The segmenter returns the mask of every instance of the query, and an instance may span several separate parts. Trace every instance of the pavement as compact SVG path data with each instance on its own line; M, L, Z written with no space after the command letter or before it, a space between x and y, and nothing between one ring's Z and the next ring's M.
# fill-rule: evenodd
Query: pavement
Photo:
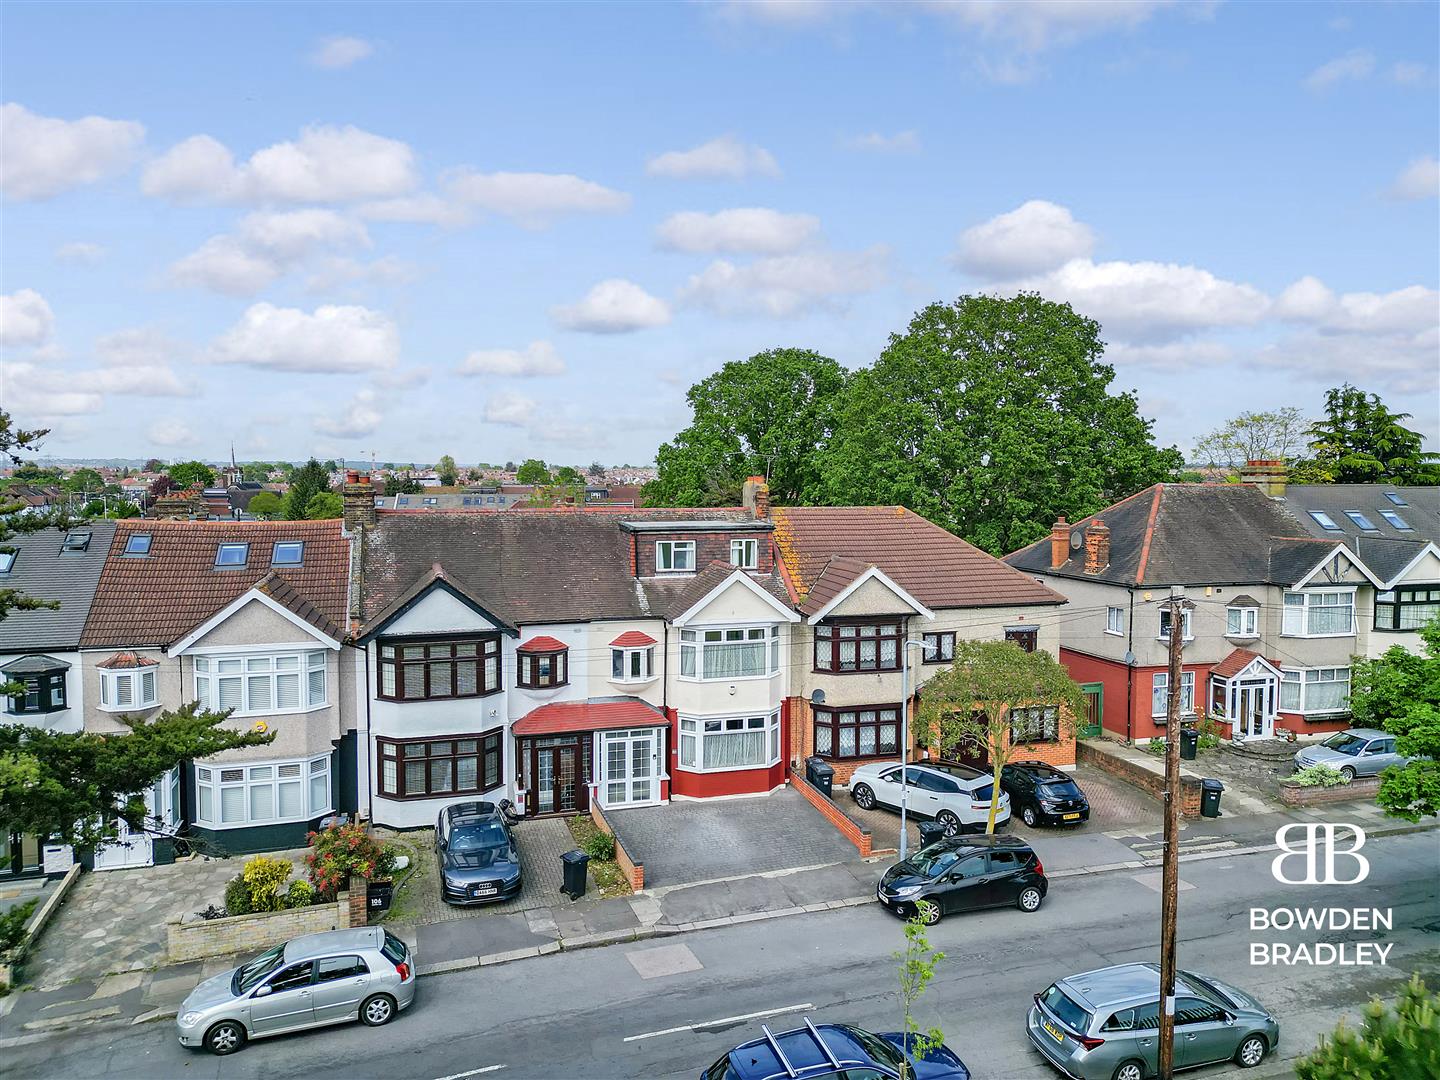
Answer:
M183 1051L166 1023L101 1027L3 1047L3 1072L19 1077L287 1079L342 1073L348 1078L436 1078L489 1077L692 1078L736 1044L759 1036L761 1022L783 1031L807 1016L817 1022L854 1022L879 1032L900 1026L894 952L903 945L903 925L875 904L865 904L791 918L724 925L666 938L574 951L420 980L415 1007L382 1031L351 1024L256 1043L232 1058ZM1387 997L1414 971L1433 981L1440 970L1440 949L1433 933L1440 897L1434 871L1436 833L1372 837L1370 879L1343 890L1345 903L1393 911L1393 931L1251 931L1248 910L1330 901L1325 890L1298 890L1271 878L1268 853L1211 852L1182 866L1179 933L1181 965L1227 978L1255 995L1280 1017L1282 1043L1260 1068L1242 1073L1230 1066L1207 1067L1191 1076L1261 1079L1293 1074L1293 1060L1346 1015L1353 1025L1371 994ZM1055 1074L1027 1044L1022 1021L1032 995L1060 975L1126 962L1154 961L1158 951L1160 899L1150 872L1079 873L1054 889L1036 914L1007 908L953 917L927 932L932 946L946 953L914 1013L921 1026L938 1025L978 1080L1053 1080ZM1385 966L1357 968L1252 966L1252 941L1383 940L1393 946Z

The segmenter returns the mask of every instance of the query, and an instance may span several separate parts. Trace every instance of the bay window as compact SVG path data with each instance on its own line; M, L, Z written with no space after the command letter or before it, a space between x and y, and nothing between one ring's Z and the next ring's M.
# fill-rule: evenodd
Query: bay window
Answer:
M196 822L212 827L231 828L253 825L310 820L332 812L330 754L303 760L196 767Z
M826 758L855 758L898 755L900 739L900 705L888 704L850 708L814 707L814 754Z
M611 680L617 682L644 682L654 678L654 647L645 648L612 648Z
M726 680L765 677L778 673L780 666L779 625L744 627L681 631L680 654L680 673L682 677L703 680Z
M293 654L225 656L197 656L193 658L195 697L203 708L221 710L233 709L236 715L268 714L303 711L324 706L327 702L326 683L326 651L317 650Z
M1377 593L1375 609L1374 628L1381 630L1417 630L1440 614L1440 588L1428 587L1404 587Z
M1240 605L1239 607L1228 607L1226 613L1227 622L1226 627L1226 636L1232 637L1253 638L1258 636L1258 626L1259 608Z
M565 685L568 681L568 650L529 652L520 650L517 654L517 685L526 688L547 688Z
M415 740L377 739L380 794L394 798L440 797L461 794L481 793L499 786L503 779L502 730L496 729L485 733L438 739Z
M776 711L767 715L749 716L731 716L715 718L680 716L680 767L694 771L722 771L747 768L767 767L780 761L780 713Z
M849 621L818 624L814 629L814 667L816 671L840 673L899 670L899 649L901 626L900 622Z
M139 669L121 670L103 669L99 671L100 679L101 709L105 711L124 711L130 709L155 707L158 703L158 689L157 670L153 667Z
M498 635L477 635L459 639L433 640L382 640L379 646L379 698L400 701L477 697L497 692L501 689L500 664L500 644Z
M1168 672L1157 672L1152 675L1152 716L1158 718L1168 717ZM1194 671L1182 671L1180 689L1180 712L1184 715L1194 714Z
M27 657L11 665L10 669L0 669L0 682L11 681L24 685L23 692L7 698L7 711L13 714L46 713L64 710L68 707L66 681L69 664L47 657Z
M1159 610L1159 631L1158 636L1160 640L1169 641L1171 630L1171 611L1168 606ZM1182 609L1182 640L1189 640L1193 639L1192 620L1192 609Z
M1286 636L1317 637L1322 636L1346 636L1354 634L1355 589L1344 590L1288 592L1284 595L1283 606L1282 634Z
M1345 711L1348 707L1350 692L1350 667L1336 667L1303 670L1283 669L1280 690L1280 708L1285 711L1304 713L1329 713Z

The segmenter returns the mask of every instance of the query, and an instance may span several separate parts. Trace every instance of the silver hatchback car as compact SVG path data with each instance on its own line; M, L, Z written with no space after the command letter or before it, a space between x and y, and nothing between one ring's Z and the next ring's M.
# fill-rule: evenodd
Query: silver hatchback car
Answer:
M181 1004L176 1021L179 1042L186 1047L204 1047L221 1056L241 1049L247 1040L353 1020L375 1027L387 1023L414 1001L416 977L414 962L403 941L379 926L304 935L267 951L245 965L201 982Z
M1059 980L1037 996L1026 1021L1029 1039L1051 1065L1075 1080L1142 1080L1157 1073L1160 975L1157 964L1129 964L1095 970ZM1181 970L1176 981L1174 1064L1176 1071L1229 1060L1244 1068L1256 1067L1279 1044L1279 1025L1258 1000L1241 990L1207 976Z
M1359 776L1376 775L1392 765L1404 766L1410 759L1396 752L1396 736L1379 730L1366 728L1352 728L1331 735L1321 742L1300 750L1294 759L1297 770L1317 764L1330 765L1352 780Z

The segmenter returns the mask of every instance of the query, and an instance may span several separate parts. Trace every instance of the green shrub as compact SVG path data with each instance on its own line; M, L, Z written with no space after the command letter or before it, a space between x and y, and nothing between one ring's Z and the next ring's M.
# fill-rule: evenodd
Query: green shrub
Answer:
M1310 787L1331 787L1347 784L1351 781L1334 767L1324 764L1313 764L1297 771L1289 778L1301 786Z
M249 914L253 911L250 901L249 889L242 875L237 875L226 884L224 896L226 915L233 916Z
M7 952L17 947L23 939L25 924L36 909L40 901L38 897L15 906L0 915L0 953Z
M340 890L347 888L350 877L356 875L372 880L389 877L394 868L395 854L369 833L365 825L359 822L331 827L323 831L310 833L310 850L305 857L311 882L322 899L333 900Z
M582 848L592 859L599 861L613 861L615 858L616 844L613 836L597 830L583 841Z
M1364 1020L1358 1033L1342 1022L1329 1037L1322 1036L1316 1050L1296 1062L1295 1071L1299 1080L1410 1080L1414 1078L1440 1076L1440 994L1430 993L1418 975L1412 975L1410 982L1401 989L1394 1010L1389 1009L1376 997L1364 1008Z
M285 895L284 904L285 908L298 908L310 906L315 902L315 889L308 881L297 880L291 883Z
M288 861L261 855L248 860L243 868L242 876L248 891L250 910L257 912L269 912L281 910L285 905L282 887L292 874L292 866Z

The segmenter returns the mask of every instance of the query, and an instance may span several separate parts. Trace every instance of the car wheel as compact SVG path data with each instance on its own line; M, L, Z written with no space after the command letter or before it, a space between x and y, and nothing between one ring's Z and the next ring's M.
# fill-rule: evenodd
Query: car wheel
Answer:
M1233 1060L1242 1068L1252 1068L1258 1066L1263 1060L1268 1050L1268 1046L1265 1038L1259 1035L1250 1035L1240 1043Z
M1023 912L1033 912L1039 909L1043 899L1039 889L1033 886L1023 888L1017 899L1017 905Z
M1112 1080L1144 1080L1144 1067L1141 1062L1132 1060L1125 1062L1118 1066L1112 1076Z
M381 1026L390 1022L394 1017L396 1010L396 1005L394 999L385 994L379 994L366 999L361 1006L360 1015L362 1022L369 1026Z
M951 837L958 835L961 831L961 823L958 817L952 812L948 810L942 810L936 817L935 821L944 826L944 836Z
M859 784L852 791L852 797L855 802L861 809L870 810L874 808L876 801L872 790L866 784Z
M1029 827L1035 827L1037 823L1038 817L1033 807L1025 806L1021 814L1023 822Z
M916 912L926 926L934 926L941 920L940 906L932 901L916 901Z
M213 1053L220 1056L229 1055L241 1049L245 1045L246 1035L243 1026L233 1021L223 1021L210 1028L205 1037L205 1045Z
M1348 765L1340 769L1341 775L1348 781L1353 781L1356 777L1356 770Z

